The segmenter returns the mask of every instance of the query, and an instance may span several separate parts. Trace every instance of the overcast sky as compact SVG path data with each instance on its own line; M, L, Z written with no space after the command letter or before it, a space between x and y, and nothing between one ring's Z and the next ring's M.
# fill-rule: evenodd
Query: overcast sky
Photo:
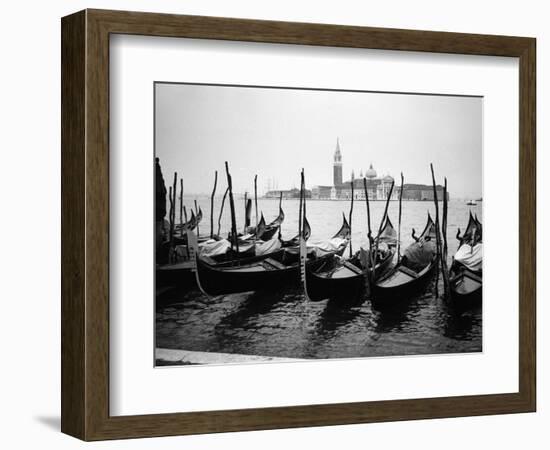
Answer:
M482 195L482 99L478 97L462 97L381 93L212 86L156 83L156 149L166 181L171 180L175 171L184 178L184 188L187 193L209 193L212 189L214 170L218 170L219 186L225 186L224 160L229 162L235 192L253 191L253 177L258 174L258 192L265 192L268 179L276 180L279 190L299 186L299 170L305 168L307 186L332 185L332 164L336 141L339 136L343 160L344 180L349 179L353 169L356 177L372 163L379 175L391 174L397 180L402 170L407 183L431 183L429 164L433 161L438 183L447 176L451 198L476 198Z

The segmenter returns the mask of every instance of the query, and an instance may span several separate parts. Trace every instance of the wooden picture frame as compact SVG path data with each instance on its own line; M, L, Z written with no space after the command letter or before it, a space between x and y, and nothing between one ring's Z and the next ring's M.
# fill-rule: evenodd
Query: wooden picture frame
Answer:
M62 432L86 440L94 440L285 428L524 412L535 412L536 404L536 224L536 210L535 39L528 38L344 26L99 10L86 10L62 18L62 326ZM193 38L425 52L519 57L519 137L519 218L519 391L515 393L265 408L133 416L109 416L109 36L116 33L155 36Z

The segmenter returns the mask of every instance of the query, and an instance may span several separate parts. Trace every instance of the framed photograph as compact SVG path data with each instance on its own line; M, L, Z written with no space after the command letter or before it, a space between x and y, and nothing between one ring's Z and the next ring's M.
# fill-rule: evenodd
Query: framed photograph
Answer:
M525 412L536 409L536 211L535 38L529 38L96 10L87 10L62 18L62 432L87 440L176 435Z

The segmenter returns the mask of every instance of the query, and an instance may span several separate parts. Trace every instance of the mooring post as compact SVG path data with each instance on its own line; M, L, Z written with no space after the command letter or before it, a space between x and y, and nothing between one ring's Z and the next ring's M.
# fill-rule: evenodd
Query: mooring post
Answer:
M217 186L218 174L217 169L215 172L215 178L213 190L211 195L210 222L210 237L212 240L214 233L213 235L214 227L214 222L213 218L214 212L214 198Z

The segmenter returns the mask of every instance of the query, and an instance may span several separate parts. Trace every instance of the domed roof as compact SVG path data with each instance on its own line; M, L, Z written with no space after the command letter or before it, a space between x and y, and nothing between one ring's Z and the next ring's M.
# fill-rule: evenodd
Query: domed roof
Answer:
M394 178L392 176L388 175L387 175L382 179L385 181L389 182L393 182L394 180Z
M371 163L369 168L365 173L365 177L370 178L376 178L377 174L376 170L374 170L372 165Z

